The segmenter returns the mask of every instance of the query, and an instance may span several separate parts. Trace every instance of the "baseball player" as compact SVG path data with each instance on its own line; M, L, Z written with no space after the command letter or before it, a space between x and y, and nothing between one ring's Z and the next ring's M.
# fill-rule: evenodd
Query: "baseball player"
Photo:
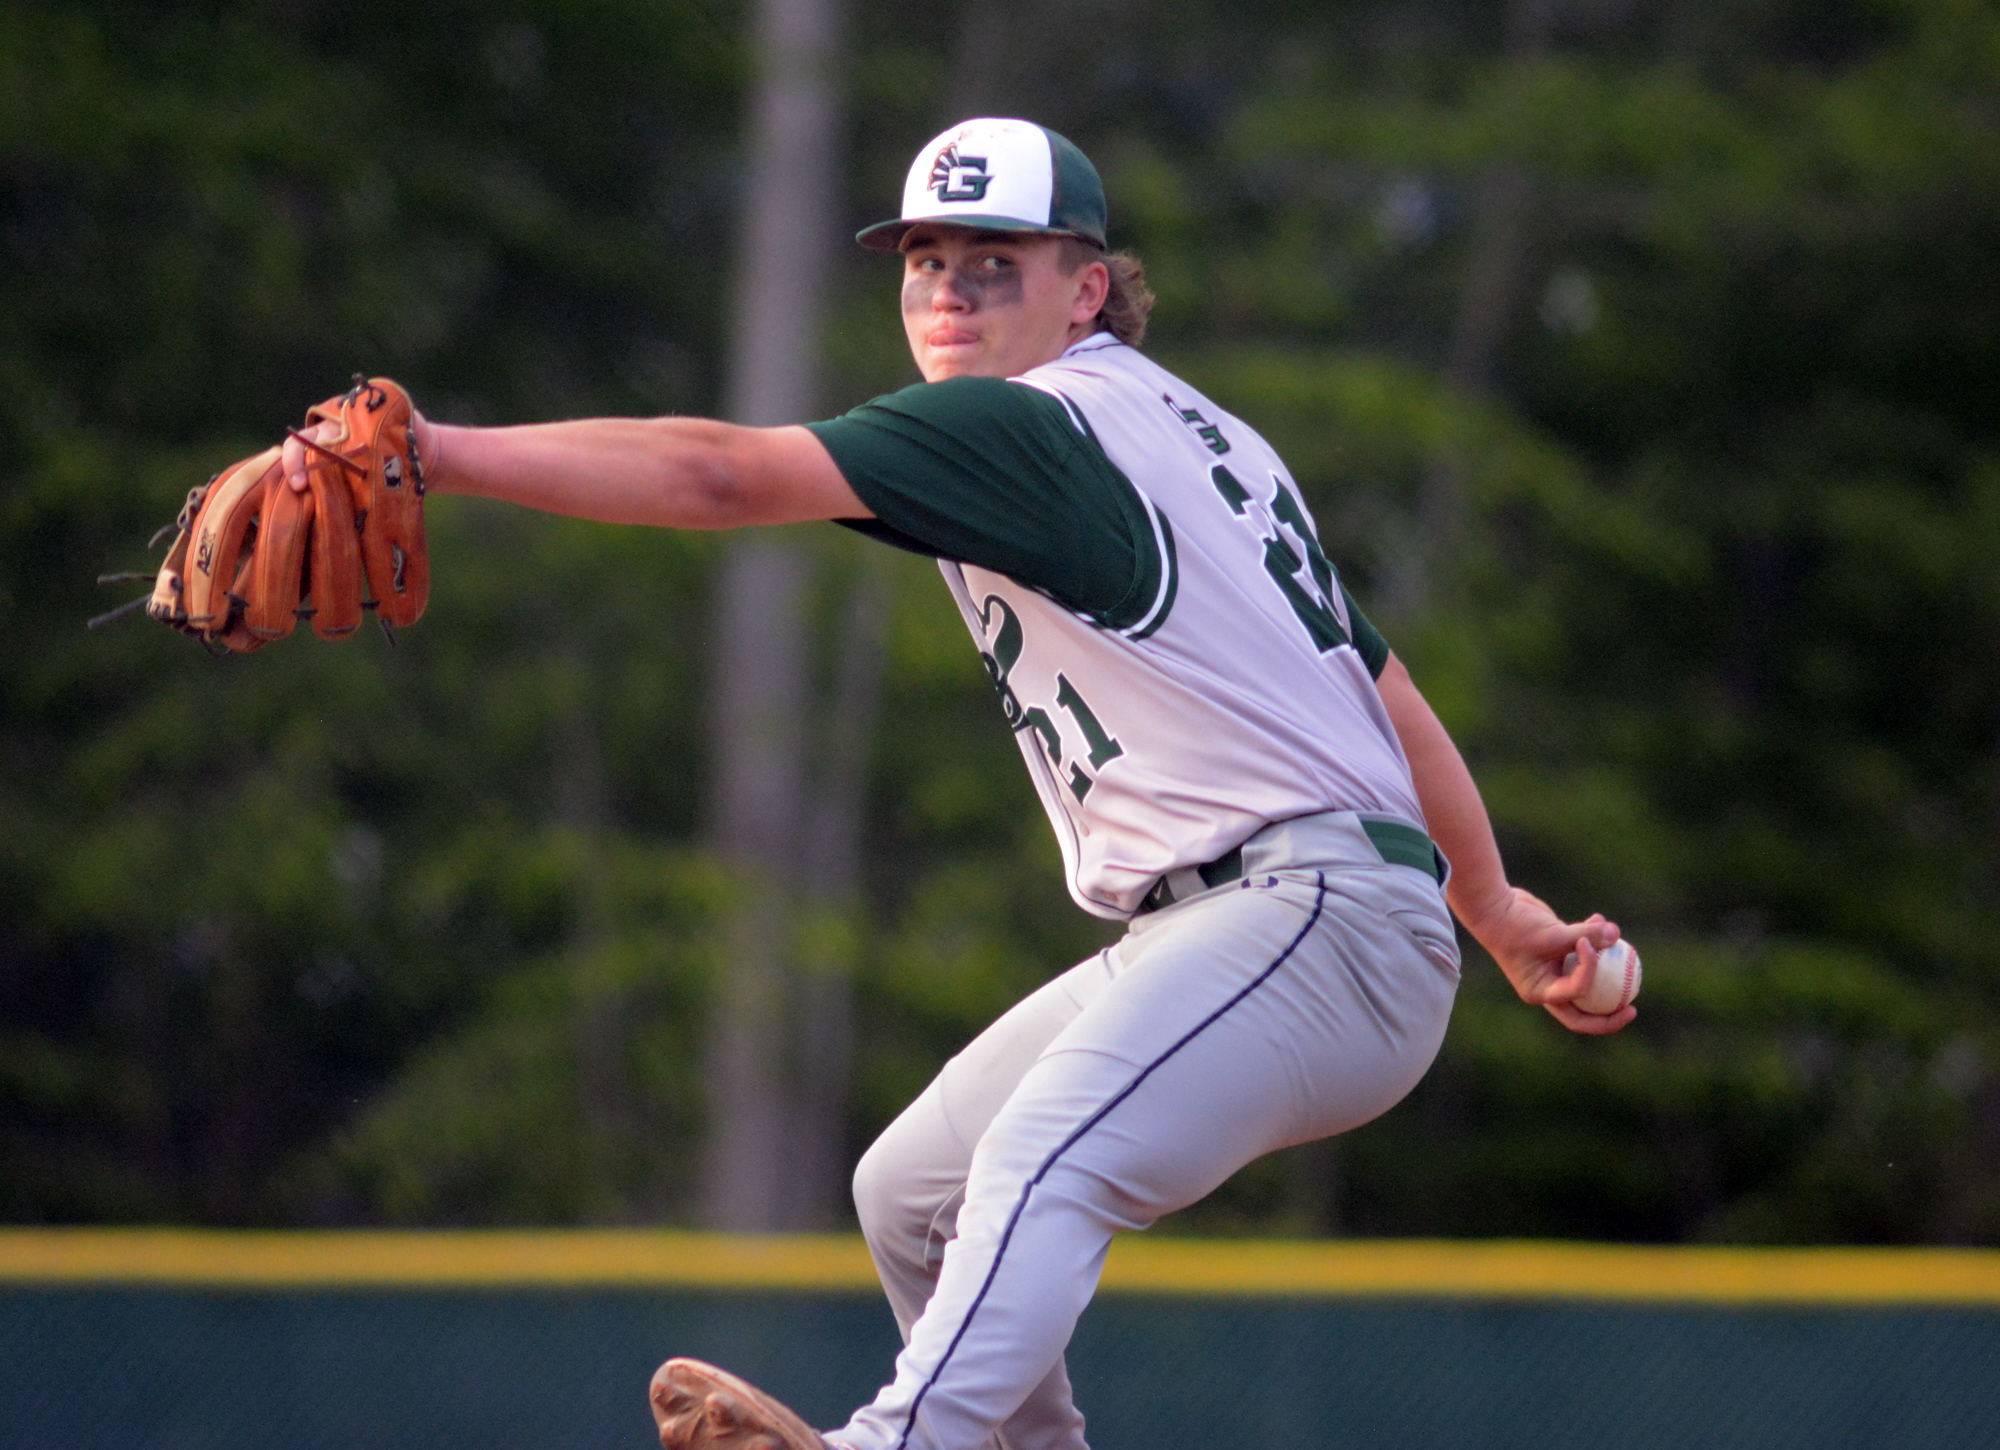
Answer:
M708 529L831 519L936 559L991 678L1058 839L1070 895L1088 913L1130 923L1123 938L1018 1003L959 1054L865 1154L854 1177L858 1216L905 1341L887 1385L843 1427L819 1434L765 1392L698 1360L669 1360L653 1380L652 1403L667 1450L760 1442L798 1450L1084 1450L1062 1351L1096 1284L1111 1237L1197 1201L1258 1155L1358 1126L1393 1106L1421 1078L1441 1044L1460 971L1452 911L1524 998L1577 1032L1613 1033L1636 1014L1589 1015L1574 1005L1619 929L1599 915L1574 924L1507 882L1479 795L1454 746L1396 657L1344 588L1284 463L1255 431L1138 351L1150 298L1132 258L1107 253L1105 195L1091 163L1064 138L1021 119L976 119L925 145L908 174L900 216L860 233L862 246L901 253L903 326L924 382L813 426L752 429L693 419L603 419L485 430L417 422L417 447L431 487L607 521Z

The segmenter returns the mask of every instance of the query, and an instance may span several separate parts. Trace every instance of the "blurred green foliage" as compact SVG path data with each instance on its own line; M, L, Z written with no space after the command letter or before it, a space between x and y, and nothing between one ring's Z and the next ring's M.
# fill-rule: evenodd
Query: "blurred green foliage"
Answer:
M1515 877L1568 913L1610 912L1646 949L1641 1019L1614 1041L1579 1041L1517 1003L1475 950L1444 1056L1407 1105L1342 1140L1267 1159L1182 1218L1184 1228L1800 1241L2000 1241L2000 686L2000 423L1990 397L2000 341L2000 7L1977 0L1558 3L1540 45L1508 43L1526 0L1072 7L1031 0L1002 29L910 0L871 0L850 14L850 220L885 214L913 146L960 110L1031 114L1078 140L1106 173L1116 242L1141 251L1161 298L1149 349L1273 438L1308 491L1330 552L1458 736L1485 788ZM147 624L81 631L189 485L256 446L355 369L395 373L437 416L474 422L713 409L735 213L744 16L712 0L474 5L28 3L0 14L0 933L0 1215L17 1221L570 1222L685 1218L702 1115L699 1031L731 885L701 850L710 540L557 522L455 499L432 505L437 597L400 643L298 641L219 662ZM1053 847L961 627L923 565L811 529L831 583L875 567L894 584L888 693L875 749L864 916L814 924L827 958L859 962L856 1150L995 1011L1105 938L1063 899ZM848 257L828 328L829 412L911 379L882 263ZM1496 342L1475 379L1453 371L1497 174L1525 176L1531 203ZM1449 570L1415 573L1441 468L1464 500Z

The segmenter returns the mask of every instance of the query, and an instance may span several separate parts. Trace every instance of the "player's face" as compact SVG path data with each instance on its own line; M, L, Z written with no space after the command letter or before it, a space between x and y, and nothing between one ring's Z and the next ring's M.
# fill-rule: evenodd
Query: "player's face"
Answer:
M1091 329L1105 295L1106 273L1102 263L1089 263L1066 276L1059 267L1060 244L1052 238L939 225L914 227L904 240L903 320L914 358L927 382L958 376L1009 377L1054 359Z

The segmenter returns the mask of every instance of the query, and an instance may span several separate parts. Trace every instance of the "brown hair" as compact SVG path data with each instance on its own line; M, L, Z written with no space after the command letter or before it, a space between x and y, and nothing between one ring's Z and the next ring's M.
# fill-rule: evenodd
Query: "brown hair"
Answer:
M1108 252L1081 238L1063 237L1060 244L1059 265L1067 276L1090 262L1101 261L1107 267L1109 283L1106 299L1096 319L1096 330L1110 332L1121 342L1136 348L1142 343L1155 296L1146 285L1143 262L1129 251Z

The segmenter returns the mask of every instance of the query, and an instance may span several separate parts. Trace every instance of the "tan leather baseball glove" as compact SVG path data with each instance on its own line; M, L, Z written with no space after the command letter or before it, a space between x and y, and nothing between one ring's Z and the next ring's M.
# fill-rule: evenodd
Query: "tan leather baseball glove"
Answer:
M357 630L365 610L373 609L386 629L415 623L426 607L430 577L422 514L424 483L415 447L412 403L402 387L387 378L357 379L353 388L315 406L307 414L308 433L295 434L307 448L306 490L297 492L284 477L277 447L238 462L190 493L173 527L176 535L145 606L150 616L211 644L246 653L289 634L302 617L325 639L344 638Z

